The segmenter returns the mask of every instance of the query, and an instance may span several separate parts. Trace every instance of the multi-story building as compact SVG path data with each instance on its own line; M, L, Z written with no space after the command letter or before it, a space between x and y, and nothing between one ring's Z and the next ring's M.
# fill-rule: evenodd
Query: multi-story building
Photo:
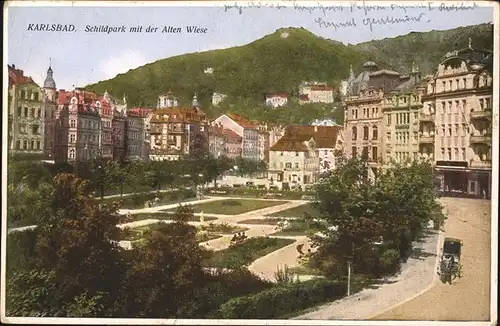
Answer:
M269 155L268 178L274 186L275 184L282 189L287 189L311 185L317 181L319 174L319 159L317 145L313 137L305 133L297 134L287 133L269 149Z
M302 125L298 126L290 126L286 128L285 136L298 137L301 139L314 139L318 153L319 163L319 174L321 174L332 170L336 168L338 161L342 158L343 148L343 138L342 131L343 127L338 125L332 126L311 126Z
M275 126L268 126L269 136L269 147L272 147L285 133L285 127L277 125Z
M126 130L126 137L125 141L126 147L126 161L145 160L149 159L149 149L145 148L149 143L149 139L145 140L149 133L146 129L146 119L151 110L150 109L136 108L132 108L127 111Z
M307 82L301 84L299 88L299 101L301 104L310 103L334 103L334 87L330 86L325 83L319 83L317 82L313 83Z
M122 162L126 159L127 151L127 146L126 141L127 137L127 133L126 129L127 125L127 119L128 119L126 110L120 109L115 107L113 108L112 129L112 146L113 160L117 161Z
M9 152L14 153L26 153L43 154L45 137L44 136L44 128L45 112L43 106L44 96L41 88L33 81L31 77L24 76L23 70L16 69L14 65L8 67L9 84L8 103L9 110L8 131L9 131L8 144Z
M259 136L257 128L254 124L250 122L247 118L240 115L227 113L221 116L216 119L215 122L223 126L224 129L230 129L242 138L241 149L241 157L245 159L255 160L259 160Z
M190 155L197 155L208 152L208 136L206 115L197 107L185 108L175 107L158 109L152 113L151 124L151 150L150 159L157 160L177 160L183 156Z
M425 94L426 84L426 79L422 80L421 75L417 68L413 65L411 73L407 76L401 77L401 83L387 94L383 101L382 107L384 124L381 136L385 150L381 154L383 163L386 164L393 161L400 162L419 158L419 146L420 132L423 137L429 137L428 131L424 132L419 125L420 121L420 114L422 106L421 98Z
M165 94L163 94L159 95L157 103L157 107L158 109L167 108L177 107L178 105L178 101L177 99L171 90L170 90Z
M235 159L242 156L242 148L243 138L231 129L224 128L222 132L223 132L225 145L225 153L228 158Z
M211 123L208 127L209 151L210 154L215 157L226 156L226 140L224 134L224 129L222 125L215 123Z
M347 95L345 99L345 127L344 148L348 156L353 157L361 155L367 158L369 162L369 176L374 176L381 160L384 143L380 136L380 131L383 130L383 113L382 108L385 95L401 83L400 74L394 71L379 69L377 65L373 62L367 62L363 65L364 71L354 78L350 78Z
M492 89L493 85L492 70L492 51L473 48L471 39L465 49L449 52L438 66L436 73L427 85L427 93L423 98L423 108L420 120L423 134L429 136L420 138L422 154L434 154L434 162L441 184L441 190L449 192L458 192L476 196L489 197L491 193L492 125Z
M266 95L266 99L265 104L268 106L274 107L274 108L286 105L288 102L288 95L284 93L271 93Z
M60 91L58 98L58 107L55 114L54 133L55 137L54 142L54 161L61 162L76 163L80 161L85 161L91 159L96 159L101 156L100 141L100 135L101 129L100 122L101 120L100 111L111 109L106 106L102 109L101 105L101 100L96 94L77 89L70 92Z
M217 93L214 92L212 96L212 105L214 106L218 106L226 97L227 99L227 94Z
M115 159L115 152L114 154L115 147L114 118L115 113L112 104L110 97L107 91L106 91L101 101L94 102L99 110L101 120L100 123L101 128L99 136L100 136L100 157L105 160L110 160Z
M269 151L270 135L269 131L267 129L267 125L258 122L254 122L256 126L258 134L258 159L259 161L263 161L267 163L269 162Z

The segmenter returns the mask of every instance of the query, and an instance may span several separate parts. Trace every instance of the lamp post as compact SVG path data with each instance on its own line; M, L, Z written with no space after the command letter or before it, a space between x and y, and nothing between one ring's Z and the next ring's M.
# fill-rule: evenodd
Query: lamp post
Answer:
M348 264L348 272L347 289L347 296L350 296L351 288L351 262L349 259Z
M103 168L100 164L98 167L99 174L98 172L99 184L101 200L102 199L104 198L104 191Z

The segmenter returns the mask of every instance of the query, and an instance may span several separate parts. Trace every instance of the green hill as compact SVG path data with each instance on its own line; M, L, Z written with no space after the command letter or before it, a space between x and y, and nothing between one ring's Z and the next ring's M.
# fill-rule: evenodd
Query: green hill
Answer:
M410 73L413 60L417 64L423 73L432 73L447 52L454 50L459 50L468 46L469 38L472 40L472 47L493 50L493 24L480 24L442 31L418 32L413 32L406 35L380 40L376 40L347 46L351 49L371 56L372 60L376 62L386 62L390 68L402 73Z
M336 84L348 76L350 63L356 72L364 61L369 60L377 62L379 66L405 72L411 67L412 60L416 62L423 73L431 73L446 52L467 46L469 37L473 39L473 46L493 49L493 25L483 24L444 31L434 31L423 33L411 33L407 35L367 42L355 45L347 45L320 37L302 28L282 28L271 34L243 46L182 55L159 60L116 76L115 78L87 86L88 90L102 93L106 90L119 97L126 93L130 105L155 106L158 95L171 89L178 97L181 104L188 105L194 93L197 92L203 109L212 115L218 114L222 108L211 108L210 101L213 92L228 94L232 105L225 104L224 109L236 106L244 100L246 107L256 106L260 107L266 92L285 92L293 95L297 94L299 83L306 80L318 80ZM213 74L204 74L204 68L213 67ZM332 108L326 108L320 112L329 112ZM249 113L251 119L258 110ZM257 114L261 119L263 114Z

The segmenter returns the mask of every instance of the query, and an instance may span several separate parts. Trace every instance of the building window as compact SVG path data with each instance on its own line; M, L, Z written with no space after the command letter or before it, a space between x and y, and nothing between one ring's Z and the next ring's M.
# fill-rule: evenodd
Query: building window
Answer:
M41 142L39 141L36 142L37 148L37 149L41 149Z
M357 140L357 129L356 127L352 127L352 140Z
M368 147L366 146L364 146L362 150L362 156L364 159L368 159Z
M16 140L16 145L15 145L17 150L19 150L21 147L21 141L20 140Z
M71 134L70 137L70 143L75 143L76 141L76 135L75 134Z
M299 156L299 152L295 152L295 156L299 157L297 156Z
M299 169L299 163L297 163L299 162L295 163L295 168L298 169Z
M377 126L373 126L372 129L372 138L373 140L377 140L378 136L378 130Z
M75 157L75 151L74 149L70 149L69 153L69 157L70 159L74 159Z
M24 116L27 117L29 116L29 111L28 107L25 107L24 110Z
M17 109L17 116L20 117L22 116L22 108L20 105Z
M290 169L292 168L292 163L287 162L285 165L285 168Z
M21 90L20 94L20 98L24 99L26 95L26 94L24 90Z
M23 140L23 149L28 149L28 140Z
M32 134L36 135L39 134L39 125L32 125Z
M377 147L372 147L372 161L377 161L378 157Z
M389 114L387 116L387 125L388 125L390 126L392 122L392 116L393 115Z
M280 152L280 156L283 156L283 152Z
M36 115L35 111L37 110L35 108L31 108L31 117L35 117Z
M467 88L467 79L465 78L463 78L463 88Z
M358 147L354 146L353 145L351 155L353 158L356 157L357 153L357 148Z
M363 138L364 140L368 140L369 138L369 130L368 126L364 126L363 129Z

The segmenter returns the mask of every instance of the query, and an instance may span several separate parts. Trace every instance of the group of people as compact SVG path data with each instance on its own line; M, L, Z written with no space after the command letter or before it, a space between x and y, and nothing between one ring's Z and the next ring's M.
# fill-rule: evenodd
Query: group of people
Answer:
M234 234L231 240L231 243L238 243L242 242L248 238L245 232L239 232L235 234Z
M145 207L147 208L154 207L158 206L160 201L159 197L155 197L154 201L152 200L147 200L145 203Z

